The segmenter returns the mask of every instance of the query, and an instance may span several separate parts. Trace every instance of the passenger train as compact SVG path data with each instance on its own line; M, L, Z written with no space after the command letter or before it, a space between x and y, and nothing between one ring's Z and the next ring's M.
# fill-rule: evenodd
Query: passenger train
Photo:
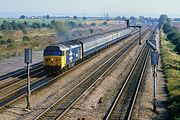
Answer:
M131 35L134 30L133 28L127 28L123 29L107 33L101 35L97 35L89 37L76 40L59 43L53 45L47 46L44 50L43 62L46 73L47 72L50 74L58 74L74 66L80 62L88 58L94 54L111 45Z

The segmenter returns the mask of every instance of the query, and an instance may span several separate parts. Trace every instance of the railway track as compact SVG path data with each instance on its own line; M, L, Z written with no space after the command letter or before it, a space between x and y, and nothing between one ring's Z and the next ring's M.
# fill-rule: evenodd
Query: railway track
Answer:
M21 82L27 78L27 72L24 73L20 75L15 77L11 77L2 81L0 81L0 91L5 88L9 86L11 86L20 82ZM30 77L33 77L38 76L36 75L40 72L44 72L43 67L44 66L39 66L38 68L34 69L33 68L30 72Z
M0 81L3 81L10 78L14 78L22 75L23 74L27 73L26 72L24 68L18 70L5 74L0 76ZM31 66L31 70L36 69L42 66L43 66L43 62L42 61L37 63L36 63L32 65Z
M26 95L26 91L27 87L26 85L23 86L22 84L22 86L18 88L17 87L15 91L11 92L10 93L5 95L6 96L1 98L3 99L0 99L0 109L2 109L4 107L9 105L19 99L25 96ZM38 89L43 87L44 86L49 84L57 79L63 75L64 75L69 72L71 71L80 65L84 64L86 62L84 62L80 64L66 72L58 76L54 77L46 76L42 76L42 77L31 82L31 91L33 92ZM139 37L135 38L138 39L138 38Z
M2 101L13 94L15 92L22 87L26 85L26 81L27 73L24 71L26 70L16 73L16 76L14 77L10 77L0 82L0 101ZM45 71L44 73L42 62L37 63L39 64L32 65L32 69L30 73L31 81L32 82L45 75ZM18 74L18 73L23 73L19 75Z
M132 47L136 45L137 41L136 40L138 39L136 39L129 44L125 46L119 51L110 58L103 64L99 67L97 69L84 79L78 84L68 92L55 102L46 109L41 113L34 118L34 120L41 119L59 119L75 104L83 95L86 91L87 91L99 81L99 77L100 78L103 76L122 59L129 51Z
M13 83L9 85L5 86L1 89L0 90L0 94L1 92L0 96L0 100L6 99L7 97L11 96L11 94L15 92L16 91L17 91L21 88L27 84L26 78L20 79L21 78L17 78L14 82L13 80ZM44 71L43 70L41 71L35 71L38 73L34 73L32 76L31 74L31 82L37 81L38 79L46 75Z
M147 63L150 50L148 46L146 45L144 45L143 49L142 49L140 54L139 55L127 77L127 78L124 82L124 83L120 89L119 89L118 93L115 98L112 104L106 114L104 118L104 120L109 120L120 119L129 120L131 117L132 112L134 107L141 84L145 70ZM149 38L150 39L151 39L153 35Z
M25 84L25 81L27 77L27 73L25 69L21 69L13 72L11 73L13 74L9 73L9 76L7 76L6 80L5 77L1 77L4 78L0 80L0 101L2 98L2 96L6 95L12 91L13 91L22 86ZM36 77L40 77L40 74L43 74L44 70L43 69L43 64L44 63L41 62L31 65L30 77L34 78Z

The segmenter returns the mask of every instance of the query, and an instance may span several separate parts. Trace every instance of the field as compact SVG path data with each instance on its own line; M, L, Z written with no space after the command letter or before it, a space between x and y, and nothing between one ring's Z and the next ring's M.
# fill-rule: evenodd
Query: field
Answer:
M77 20L75 20L72 18L63 18L49 19L24 19L10 18L9 19L5 18L0 18L0 25L4 22L2 21L12 22L13 21L20 22L24 22L25 21L29 23L30 24L34 23L32 22L37 22L42 24L43 23L50 24L52 20L59 21L68 21L66 22L71 21L72 21L76 23L80 23L84 24L84 23L88 24L95 23L98 25L99 24L101 24L105 21L103 20L90 19L88 20L82 20L82 18ZM111 21L107 22L111 24L113 22Z
M163 70L165 74L165 76L167 80L167 89L169 93L168 100L168 102L170 106L170 111L173 118L174 119L180 119L180 55L176 54L173 50L175 46L167 40L166 36L162 31L161 34L161 52L163 60Z
M176 21L173 21L172 24L175 29L180 33L180 22Z
M18 29L16 30L4 30L0 31L0 59L16 56L18 52L18 55L22 55L23 53L23 49L29 47L33 48L33 50L41 50L48 45L52 43L56 42L57 36L57 32L55 28L50 29L49 27L45 28L47 27L36 28L36 29L29 27L30 28L25 28L25 30ZM22 23L25 21L29 23L30 25L35 22L39 23L43 24L41 23L51 24L51 21L54 20L54 19L14 19L10 19L0 18L0 25L2 24L4 20L9 22L16 21L17 24L18 22ZM83 19L74 20L72 18L68 19L55 19L56 21L72 21L75 23L87 24L84 26L87 27L91 26L92 23L94 23L98 26L100 26L103 24L104 20L81 20ZM111 24L115 21L108 21L108 24ZM26 38L24 41L24 37Z
M28 48L29 47L36 51L44 49L47 45L54 43L56 38L56 34L55 30L51 29L28 29L26 34L24 34L21 30L11 31L0 31L0 36L1 36L3 40L7 41L9 39L13 40L13 42L8 43L0 45L0 59L22 55L23 53L24 48ZM22 39L25 38L27 39ZM28 37L25 37L26 36Z

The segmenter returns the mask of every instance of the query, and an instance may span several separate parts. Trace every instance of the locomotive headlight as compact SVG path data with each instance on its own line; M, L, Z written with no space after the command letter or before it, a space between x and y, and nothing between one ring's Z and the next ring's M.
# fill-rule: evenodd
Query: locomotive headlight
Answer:
M53 58L51 58L51 61L53 61Z

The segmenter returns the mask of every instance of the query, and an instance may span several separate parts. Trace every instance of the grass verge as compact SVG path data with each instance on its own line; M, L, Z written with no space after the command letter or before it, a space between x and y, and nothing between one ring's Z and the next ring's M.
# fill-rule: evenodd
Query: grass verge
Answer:
M163 69L165 76L165 77L167 80L167 89L169 93L168 97L168 101L171 115L171 118L176 120L180 120L180 55L176 54L174 51L174 47L170 41L169 42L165 33L161 32L161 52L163 63Z

